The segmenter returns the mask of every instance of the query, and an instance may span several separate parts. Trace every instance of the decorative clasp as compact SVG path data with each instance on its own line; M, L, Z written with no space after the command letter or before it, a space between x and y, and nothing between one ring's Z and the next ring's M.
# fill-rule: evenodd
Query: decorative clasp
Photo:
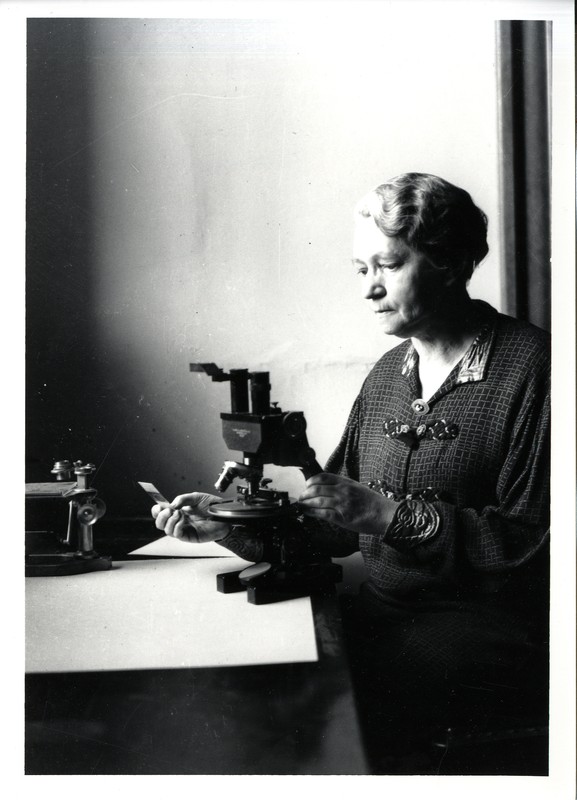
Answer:
M418 426L409 426L408 424L400 422L397 418L388 418L383 424L383 430L387 438L396 439L405 443L410 447L417 447L421 439L432 439L436 441L443 441L453 439L457 437L459 432L458 426L443 419L420 423Z

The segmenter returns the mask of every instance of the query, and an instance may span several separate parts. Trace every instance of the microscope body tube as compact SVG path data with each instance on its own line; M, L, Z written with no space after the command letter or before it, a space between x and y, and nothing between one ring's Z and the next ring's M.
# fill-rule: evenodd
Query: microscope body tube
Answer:
M270 393L271 385L269 381L269 372L251 372L250 377L251 405L252 413L257 415L261 414L265 415L270 413Z
M231 409L232 413L244 413L249 411L248 386L248 382L249 376L248 369L230 369L230 379L231 385L230 389L231 401Z

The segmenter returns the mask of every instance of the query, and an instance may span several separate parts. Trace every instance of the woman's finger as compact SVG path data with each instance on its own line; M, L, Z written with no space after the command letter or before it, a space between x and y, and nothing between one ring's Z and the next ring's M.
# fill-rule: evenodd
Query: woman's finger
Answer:
M174 525L172 534L174 538L193 542L198 541L198 536L195 529L186 518L181 516L181 517Z
M323 507L308 507L308 506L301 509L302 513L306 516L329 522L338 523L342 520L342 516L336 509L329 507L321 508Z
M160 530L164 530L167 521L174 511L168 507L163 507L158 513L155 520L155 527Z
M323 508L336 507L335 498L329 496L317 495L306 497L301 496L299 500L299 505L306 507Z
M334 485L343 482L343 477L330 473L318 473L307 480L306 485L308 487L312 486L325 485Z
M334 486L322 484L305 488L299 498L299 502L312 499L319 497L334 498L338 498L341 494Z
M192 507L196 507L201 499L202 498L202 494L194 492L196 493L190 493L178 495L174 497L170 504L172 509L178 509L185 505Z
M166 522L165 527L165 533L170 536L174 536L174 530L176 526L179 522L183 520L183 516L180 511L173 511L170 517Z
M165 503L158 503L154 505L153 505L151 509L151 512L153 519L156 519L159 515L161 511L169 507L169 504Z

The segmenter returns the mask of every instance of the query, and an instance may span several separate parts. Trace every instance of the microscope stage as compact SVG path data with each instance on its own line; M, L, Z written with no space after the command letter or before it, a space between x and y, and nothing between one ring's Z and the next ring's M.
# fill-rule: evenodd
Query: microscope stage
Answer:
M208 514L212 517L233 521L242 522L251 519L288 517L295 513L295 507L291 504L285 504L281 505L272 501L257 498L249 501L228 501L213 504L208 510Z

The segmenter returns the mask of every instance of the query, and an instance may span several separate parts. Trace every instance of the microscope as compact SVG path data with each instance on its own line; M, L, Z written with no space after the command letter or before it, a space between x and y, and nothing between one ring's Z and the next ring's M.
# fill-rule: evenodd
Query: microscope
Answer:
M190 372L204 372L215 382L230 382L231 412L221 412L223 438L228 449L242 453L242 460L226 461L214 487L224 493L238 478L237 499L212 504L208 512L213 518L232 523L235 534L252 536L256 532L262 539L264 550L263 561L240 571L217 575L217 590L228 593L246 590L248 601L256 605L331 590L335 582L342 580L342 568L326 558L314 554L310 547L310 535L305 528L303 518L287 492L274 489L269 478L264 478L264 465L300 467L305 480L322 471L306 435L307 424L302 411L283 412L278 404L270 401L269 372L251 372L247 369L232 369L227 374L214 363L191 363Z
M100 555L93 549L93 526L106 512L106 506L103 500L97 496L97 490L91 486L91 480L96 468L93 464L76 461L61 460L54 463L51 473L54 477L54 482L27 483L25 487L25 499L39 505L37 501L44 501L43 514L46 514L46 503L60 517L59 509L63 502L68 503L68 521L65 535L57 535L58 542L66 548L58 552L38 553L27 553L25 561L25 575L29 577L67 575L78 574L111 569L112 565L110 557Z

